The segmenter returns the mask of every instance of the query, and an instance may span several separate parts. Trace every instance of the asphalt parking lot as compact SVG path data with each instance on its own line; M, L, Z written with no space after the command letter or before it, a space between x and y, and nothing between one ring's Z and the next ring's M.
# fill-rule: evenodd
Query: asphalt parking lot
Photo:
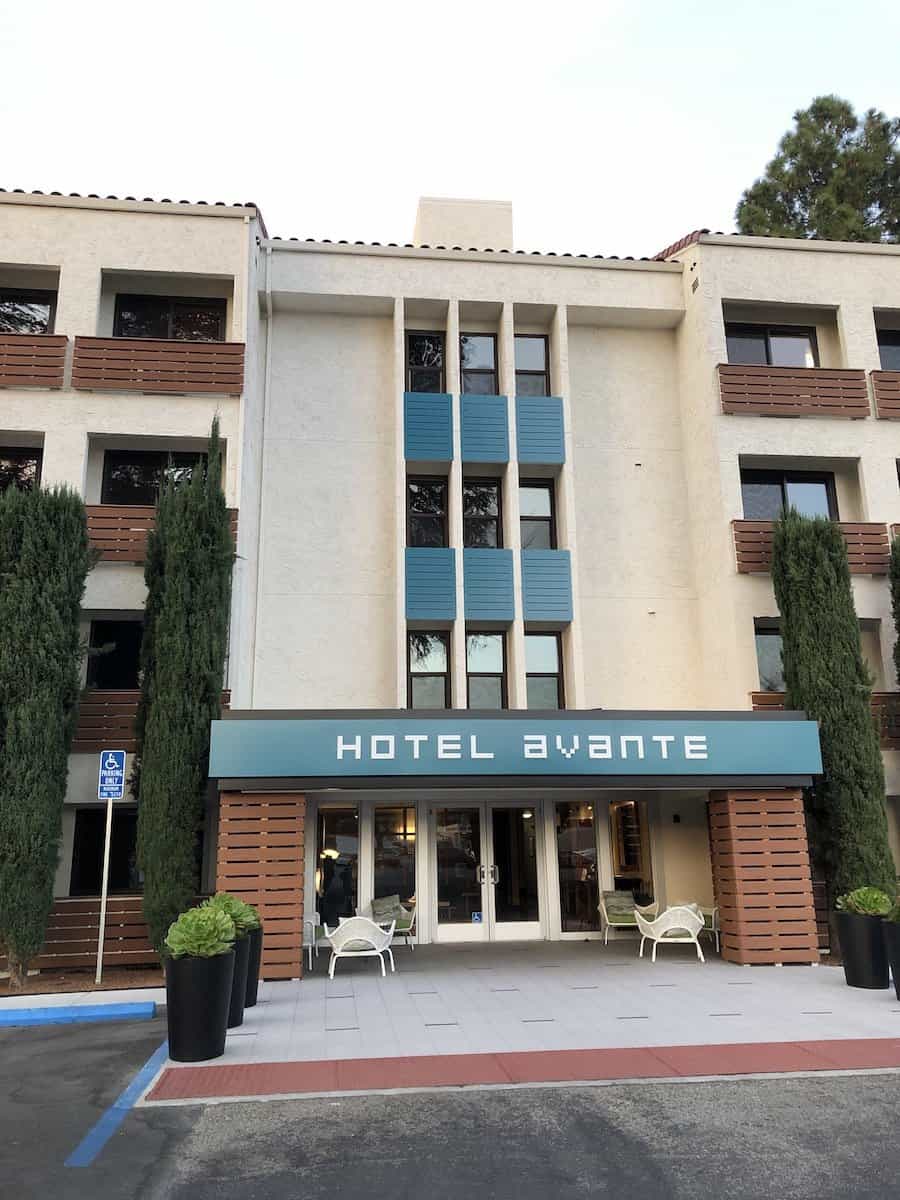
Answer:
M310 1200L339 1195L344 1200L478 1196L507 1200L610 1196L658 1200L849 1200L900 1195L896 1130L900 1099L900 1073L790 1079L480 1090L132 1109L89 1167L65 1167L66 1159L161 1043L165 1032L162 1020L126 1024L0 1030L0 1174L4 1193L17 1198L52 1196L56 1200Z

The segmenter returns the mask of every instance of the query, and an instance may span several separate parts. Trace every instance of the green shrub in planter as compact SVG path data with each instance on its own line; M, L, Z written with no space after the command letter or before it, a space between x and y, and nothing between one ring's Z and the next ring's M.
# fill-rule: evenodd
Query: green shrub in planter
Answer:
M838 934L846 981L849 986L870 989L882 989L889 987L888 964L882 918L891 910L891 900L882 890L872 887L861 887L839 897L836 903Z
M192 1062L208 1060L223 1055L235 965L235 923L223 909L199 907L185 911L170 927L164 943L166 980L169 1053L174 1061Z
M900 1000L900 898L899 896L882 924L885 946L897 999Z
M248 933L251 929L259 927L260 919L256 909L233 895L226 892L217 894L202 903L201 909L213 909L226 913L233 921L237 937L241 937Z
M233 921L237 935L235 945L236 956L231 998L228 1020L228 1029L242 1025L247 994L252 931L259 926L259 917L256 910L236 896L226 893L218 893L204 902L202 908L224 912Z

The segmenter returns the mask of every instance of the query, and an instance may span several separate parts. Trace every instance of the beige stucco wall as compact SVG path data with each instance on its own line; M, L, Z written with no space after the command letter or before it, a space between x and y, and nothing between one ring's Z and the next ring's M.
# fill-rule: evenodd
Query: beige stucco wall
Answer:
M705 796L660 793L657 799L654 831L655 871L661 903L671 905L683 902L693 902L703 905L712 905L714 900Z

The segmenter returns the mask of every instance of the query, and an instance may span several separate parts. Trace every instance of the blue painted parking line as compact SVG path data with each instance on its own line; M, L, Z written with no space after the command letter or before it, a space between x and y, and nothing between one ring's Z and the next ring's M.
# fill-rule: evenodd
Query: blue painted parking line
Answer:
M168 1057L168 1042L163 1042L111 1106L107 1109L64 1163L68 1167L86 1167L91 1165L109 1140L118 1129L128 1113Z
M0 1027L29 1026L52 1024L68 1024L72 1023L151 1019L157 1014L155 1001L95 1005L54 1006L12 1009L0 1009Z

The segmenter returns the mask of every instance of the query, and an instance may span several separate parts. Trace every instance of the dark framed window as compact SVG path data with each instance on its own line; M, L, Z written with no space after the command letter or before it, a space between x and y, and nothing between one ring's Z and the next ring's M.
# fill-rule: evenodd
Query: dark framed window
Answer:
M133 690L139 688L140 652L144 626L141 620L93 620L91 624L87 669L87 687L102 690Z
M408 631L408 706L413 709L444 709L450 707L450 636L448 632Z
M206 463L206 453L201 451L107 450L104 455L103 473L101 489L101 503L116 505L155 505L162 479L168 478L178 482L189 479L198 462Z
M880 365L882 370L900 371L900 330L892 330L878 329L877 335L880 357Z
M497 357L496 352L496 336L492 334L476 334L462 333L460 337L460 358L461 392L470 394L491 395L498 395Z
M398 894L402 903L409 903L414 900L416 893L416 809L412 806L399 806L385 807L377 806L374 811L374 899Z
M466 634L467 680L467 704L469 709L506 709L507 703L505 636L502 632L472 631Z
M515 366L516 394L524 396L550 396L549 348L547 335L516 335L514 339L515 349Z
M69 891L70 896L98 896L101 890L105 840L106 810L104 806L76 809L73 841L72 864ZM110 894L142 892L142 882L136 859L137 808L114 805L112 817L108 885Z
M502 516L501 507L502 486L499 480L470 479L463 482L463 541L465 547L478 548L502 548Z
M526 692L528 710L544 710L563 709L564 697L560 633L531 633L525 632Z
M439 332L409 331L407 335L407 390L411 392L428 393L441 393L445 391L444 356L444 334Z
M785 692L785 681L782 658L782 638L777 620L758 618L753 621L760 690L770 692Z
M24 491L31 491L39 485L42 465L42 450L38 448L10 447L0 447L0 493L11 487Z
M0 333L39 335L52 333L55 326L57 295L53 291L0 289Z
M225 341L226 300L222 299L190 298L121 294L116 297L114 337L145 338L197 342Z
M536 480L526 479L519 482L520 529L522 549L556 549L557 543L555 504L555 489L553 480Z
M749 520L777 520L787 508L793 507L802 515L811 517L820 516L838 520L838 510L833 474L799 471L761 470L741 469L741 483L744 519Z
M763 325L725 322L728 363L803 368L818 367L819 359L816 333L814 327Z
M333 929L343 917L352 917L355 913L358 901L359 825L357 808L319 808L317 830L315 884L317 911L323 923Z
M411 547L444 547L448 545L447 502L448 486L446 478L407 478L407 544Z

